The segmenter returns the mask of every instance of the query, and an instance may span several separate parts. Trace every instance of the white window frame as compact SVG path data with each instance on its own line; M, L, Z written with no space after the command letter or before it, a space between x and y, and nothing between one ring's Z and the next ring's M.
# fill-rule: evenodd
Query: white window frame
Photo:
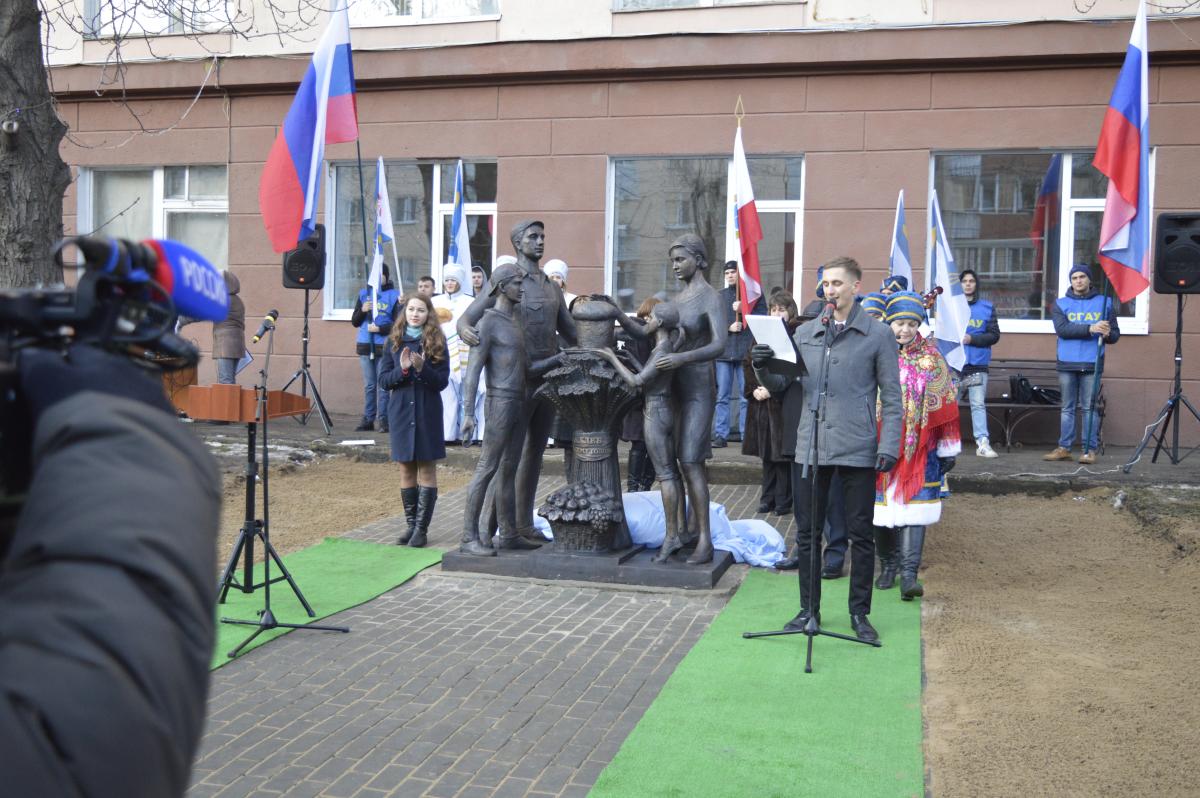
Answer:
M430 251L431 275L439 292L442 282L442 272L445 262L441 231L446 219L453 214L453 202L440 202L442 186L442 167L447 163L439 159L432 173L432 196L439 198L433 208L430 233L431 245ZM336 252L336 240L337 230L335 206L337 194L337 167L351 162L326 162L325 216L327 253ZM493 233L491 263L495 262L499 236L498 225L498 202L464 202L464 215L469 216L491 216ZM322 291L322 320L347 321L351 319L354 310L334 308L334 291ZM328 259L326 266L326 284L333 283L337 265L333 259ZM417 159L398 159L391 161L385 160L385 169L394 164L407 164L416 163ZM368 218L368 224L374 223Z
M1059 266L1057 280L1058 291L1056 297L1061 296L1070 282L1069 275L1072 264L1075 227L1075 214L1080 211L1103 211L1105 200L1101 198L1073 198L1072 193L1072 166L1075 157L1084 156L1085 146L1077 149L1057 148L1046 152L1063 155L1059 189L1060 203ZM1135 314L1131 316L1119 316L1118 321L1122 335L1146 335L1150 333L1149 320L1150 288L1135 297ZM1052 320L998 318L1000 333L1033 334L1055 334ZM927 196L932 197L936 184L935 163L936 157L957 154L996 154L1004 150L931 151L929 159ZM1150 218L1154 218L1154 183L1156 148L1151 148L1149 161L1150 171ZM929 290L932 283L932 247L926 245L924 289ZM933 230L932 202L928 202L926 231ZM1147 256L1153 258L1152 252Z
M453 24L469 22L498 21L501 17L501 0L496 0L498 13L448 17L436 16L425 16L424 10L426 0L411 0L412 11L408 14L395 14L366 19L356 18L351 13L351 28L365 28L399 26L439 24Z
M78 235L88 235L95 232L95 224L93 202L94 178L97 173L151 171L152 210L151 215L152 229L149 236L153 238L166 238L168 214L175 212L224 214L228 226L229 215L228 166L224 164L198 164L167 164L154 167L141 166L131 167L84 167L80 169L78 180L76 229ZM165 168L174 167L210 166L222 166L226 171L226 199L212 199L196 200L165 198ZM190 170L185 185L190 179ZM78 263L82 267L82 258Z
M81 13L85 29L85 37L92 39L113 38L118 35L138 37L143 36L200 35L227 31L229 16L237 16L238 10L235 6L230 14L230 0L224 0L224 15L217 9L211 14L197 15L202 19L207 16L211 20L192 27L185 25L186 10L194 6L187 0L172 0L179 10L176 16L152 14L152 9L142 6L135 6L133 18L127 22L125 30L117 31L112 26L100 20L102 7L120 0L82 0ZM166 22L166 27L160 30L148 27L151 23Z
M800 197L796 200L755 200L756 208L760 214L773 213L794 213L793 284L790 290L801 306L804 254L804 205L806 197L807 159L805 153L777 153L765 154L755 153L753 157L778 158L801 158ZM683 155L628 156L608 157L606 173L604 292L611 296L615 291L615 253L614 222L616 211L616 161L669 159L676 158L707 158L728 157L727 180L732 180L732 157L721 154L687 154ZM719 257L724 262L726 254L735 247L732 222L728 217L732 211L732 203L728 203L725 250ZM718 256L710 252L710 258L715 263Z
M763 5L806 5L809 0L698 0L694 5L684 6L669 6L638 8L621 8L622 0L612 0L612 13L630 13L668 11L682 11L711 8Z

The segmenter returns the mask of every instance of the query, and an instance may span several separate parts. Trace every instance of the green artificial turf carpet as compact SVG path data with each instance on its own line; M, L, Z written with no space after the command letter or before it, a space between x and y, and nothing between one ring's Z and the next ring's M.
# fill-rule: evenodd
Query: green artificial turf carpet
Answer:
M319 544L283 557L284 563L315 613L315 618L309 618L286 580L271 585L271 607L277 621L291 623L309 623L361 604L407 581L422 570L440 562L442 554L440 550L378 544L342 538L328 538ZM264 603L263 588L249 594L231 588L224 604L217 604L217 639L212 662L213 669L231 661L227 654L256 630L253 626L219 623L222 617L256 621ZM278 627L261 633L239 656L289 631ZM254 582L261 581L261 564L256 564ZM271 577L281 575L272 562ZM337 632L313 632L305 634L342 634ZM236 576L241 581L240 565Z
M921 705L920 601L901 603L898 589L874 592L871 619L883 643L882 649L819 635L814 641L813 674L803 673L807 638L800 635L745 640L742 632L780 629L799 609L796 573L776 574L754 568L724 610L679 665L591 791L591 798L742 796L757 798L921 796L924 792ZM823 629L851 635L847 605L848 578L823 582Z

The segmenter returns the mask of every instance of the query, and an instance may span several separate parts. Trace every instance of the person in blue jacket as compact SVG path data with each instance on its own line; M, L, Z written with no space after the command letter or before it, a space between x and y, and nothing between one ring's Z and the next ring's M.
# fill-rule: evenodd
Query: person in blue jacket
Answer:
M969 305L971 314L963 341L966 357L960 384L960 395L965 392L969 401L973 436L976 442L976 456L993 459L997 454L990 445L985 401L992 347L1001 339L997 317L992 302L980 298L978 277L972 269L965 269L960 274L960 283Z
M1091 267L1082 264L1073 266L1070 273L1071 288L1052 306L1052 317L1057 337L1057 367L1062 397L1060 436L1057 448L1042 457L1049 461L1072 460L1071 448L1075 439L1076 416L1076 401L1080 406L1082 450L1079 463L1094 464L1099 442L1099 418L1089 419L1096 390L1097 362L1103 372L1104 345L1116 343L1120 335L1114 303L1110 298L1098 294L1091 286Z
M379 385L378 378L382 364L384 345L392 328L396 304L400 294L390 280L388 263L382 263L382 284L372 305L372 287L368 285L360 289L351 320L352 324L358 331L356 339L356 352L361 364L364 386L364 407L362 419L354 431L372 431L378 418L380 432L388 432L387 393Z
M443 408L441 394L449 382L450 370L446 341L429 298L416 292L404 296L400 303L400 316L389 336L379 377L380 386L389 392L388 413L390 428L391 460L400 463L401 496L408 527L398 540L399 545L424 546L437 498L436 461L446 457L443 435Z

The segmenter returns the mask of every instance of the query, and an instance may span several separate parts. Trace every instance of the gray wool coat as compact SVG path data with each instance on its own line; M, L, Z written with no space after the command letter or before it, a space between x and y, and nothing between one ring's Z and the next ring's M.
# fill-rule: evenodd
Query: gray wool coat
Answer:
M845 328L833 340L830 357L827 402L818 435L818 464L874 468L878 452L898 457L902 422L902 401L896 340L890 329L854 304ZM798 429L795 461L804 465L808 459L813 418L819 386L817 381L823 355L825 330L817 318L802 325L795 333L794 339L807 372L803 377L804 405ZM882 410L877 440L876 407L877 396Z

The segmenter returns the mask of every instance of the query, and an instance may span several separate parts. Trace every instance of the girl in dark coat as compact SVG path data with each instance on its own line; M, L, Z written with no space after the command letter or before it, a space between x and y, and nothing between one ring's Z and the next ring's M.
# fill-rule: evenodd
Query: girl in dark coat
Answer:
M400 301L401 313L388 337L378 382L389 394L387 408L392 460L400 463L401 495L408 527L398 540L399 545L424 546L437 497L436 461L444 458L442 390L448 385L450 373L446 342L430 300L421 294L409 293Z
M756 378L748 355L743 362L744 376L744 398L747 403L746 427L742 445L742 454L760 457L762 462L762 492L757 512L764 513L774 511L777 516L792 513L792 499L790 469L790 457L786 452L787 425L785 421L785 401L782 394L772 395ZM800 322L796 302L789 293L781 291L772 294L768 307L770 315L783 319L790 336Z

